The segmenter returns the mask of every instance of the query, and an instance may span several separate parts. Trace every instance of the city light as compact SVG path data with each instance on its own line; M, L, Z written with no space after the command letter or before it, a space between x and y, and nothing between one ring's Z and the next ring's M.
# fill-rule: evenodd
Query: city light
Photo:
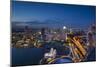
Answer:
M67 29L66 26L63 26L63 29Z

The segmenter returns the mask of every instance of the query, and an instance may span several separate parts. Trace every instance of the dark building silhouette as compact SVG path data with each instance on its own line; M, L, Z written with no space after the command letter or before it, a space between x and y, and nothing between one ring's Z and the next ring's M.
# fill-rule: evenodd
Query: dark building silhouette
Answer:
M46 39L45 28L42 28L41 31L41 35L43 40L45 41Z

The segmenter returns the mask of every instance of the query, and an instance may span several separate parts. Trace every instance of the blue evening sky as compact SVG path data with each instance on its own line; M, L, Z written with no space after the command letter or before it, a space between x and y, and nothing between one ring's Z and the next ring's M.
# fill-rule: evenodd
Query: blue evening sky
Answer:
M11 14L12 14L11 20L14 21L22 22L35 21L40 21L41 23L47 21L47 20L56 21L62 24L75 26L78 27L76 26L81 27L88 27L90 24L95 23L96 23L96 7L94 6L88 6L84 5L86 6L79 5L75 5L61 4L54 4L46 3L30 2L14 1L12 3L12 10ZM51 22L54 23L56 22Z

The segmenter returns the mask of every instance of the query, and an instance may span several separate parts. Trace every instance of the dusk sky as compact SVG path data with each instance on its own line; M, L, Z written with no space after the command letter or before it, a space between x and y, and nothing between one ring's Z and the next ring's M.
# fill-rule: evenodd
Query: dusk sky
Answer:
M94 6L86 6L76 5L60 4L54 4L44 3L30 2L14 1L12 3L12 10L11 14L12 14L11 20L14 21L23 22L36 21L40 21L41 23L47 21L47 20L56 21L61 24L76 26L81 27L88 27L90 24L95 23L96 23L96 7ZM55 22L51 22L54 23L55 25Z

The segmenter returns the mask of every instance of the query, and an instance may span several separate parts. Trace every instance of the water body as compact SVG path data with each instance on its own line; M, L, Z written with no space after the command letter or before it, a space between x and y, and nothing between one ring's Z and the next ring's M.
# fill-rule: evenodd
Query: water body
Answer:
M23 66L21 65L38 65L41 59L43 58L44 54L44 53L49 52L51 48L55 48L57 51L57 55L63 55L67 54L65 55L69 54L69 50L66 50L65 52L63 45L62 47L62 43L56 42L52 43L48 43L44 44L45 45L41 48L12 48L12 65L16 66L16 65L20 66L19 65Z
M16 66L17 65L38 65L39 63L39 62L43 56L44 55L43 48L12 48L12 65Z

